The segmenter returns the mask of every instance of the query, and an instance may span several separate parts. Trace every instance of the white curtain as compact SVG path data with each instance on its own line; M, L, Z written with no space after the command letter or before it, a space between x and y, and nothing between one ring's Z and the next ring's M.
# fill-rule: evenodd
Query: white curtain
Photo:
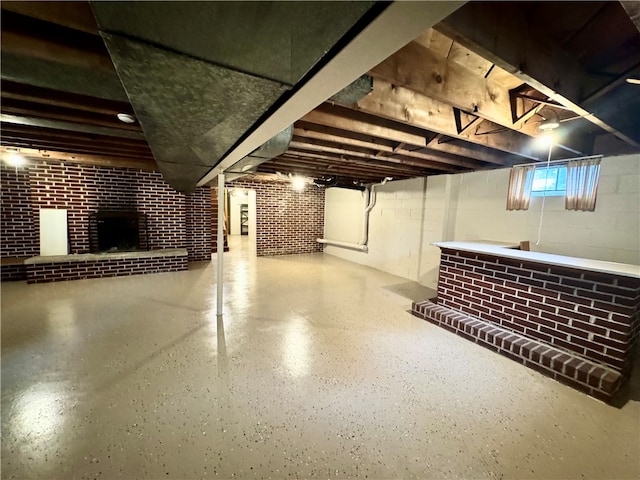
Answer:
M507 199L507 210L527 210L529 206L535 166L516 166L511 169L509 183L509 187Z
M565 206L566 210L595 211L597 187L600 169L600 158L595 159L590 159L574 161L567 164L567 184L565 202Z

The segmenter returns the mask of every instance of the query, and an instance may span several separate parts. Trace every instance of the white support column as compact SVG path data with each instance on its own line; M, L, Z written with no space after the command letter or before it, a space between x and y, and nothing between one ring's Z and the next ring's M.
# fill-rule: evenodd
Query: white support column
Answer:
M217 311L217 315L222 315L223 311L223 264L224 242L224 196L225 178L224 173L220 172L218 175L218 219L217 242Z

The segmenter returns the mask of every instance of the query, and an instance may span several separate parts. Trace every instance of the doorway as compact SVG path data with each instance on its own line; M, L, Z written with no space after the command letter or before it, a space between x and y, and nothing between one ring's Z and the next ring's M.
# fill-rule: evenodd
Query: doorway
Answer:
M246 249L250 253L256 254L256 190L231 187L226 189L226 210L229 229L229 235L234 241L231 243L239 248Z

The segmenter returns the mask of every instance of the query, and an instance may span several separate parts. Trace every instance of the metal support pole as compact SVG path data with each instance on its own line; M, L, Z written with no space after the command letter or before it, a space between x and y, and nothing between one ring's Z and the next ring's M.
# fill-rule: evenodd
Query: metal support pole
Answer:
M224 241L224 194L225 178L224 173L218 173L218 219L217 242L217 311L217 315L222 315L223 309L223 263Z

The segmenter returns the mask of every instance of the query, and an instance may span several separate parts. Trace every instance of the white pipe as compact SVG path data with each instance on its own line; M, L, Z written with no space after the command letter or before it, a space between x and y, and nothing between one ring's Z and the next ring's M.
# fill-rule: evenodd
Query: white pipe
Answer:
M340 247L357 250L367 252L369 248L365 245L358 244L346 242L337 241L325 239L317 239L318 243L330 245Z
M318 243L326 244L334 246L358 250L364 252L368 252L368 240L369 220L369 216L376 203L376 195L375 188L385 184L393 178L391 177L386 177L382 182L371 185L370 190L369 188L365 189L365 206L363 218L363 229L362 240L358 243L353 243L331 240L322 238L317 240Z
M217 311L217 315L222 315L223 311L223 263L224 241L224 194L225 178L224 173L220 172L218 175L218 218L217 241Z
M364 218L363 233L363 237L360 243L362 245L368 245L369 221L369 216L371 211L374 207L376 203L377 199L377 195L375 191L375 187L381 186L385 184L393 178L391 177L386 177L383 181L377 184L373 184L371 187L371 193L369 199L369 203L365 209Z
M371 194L372 193L367 187L364 192L364 212L362 226L362 235L361 240L358 245L366 245L368 237L368 229L369 221L370 203L372 199Z

